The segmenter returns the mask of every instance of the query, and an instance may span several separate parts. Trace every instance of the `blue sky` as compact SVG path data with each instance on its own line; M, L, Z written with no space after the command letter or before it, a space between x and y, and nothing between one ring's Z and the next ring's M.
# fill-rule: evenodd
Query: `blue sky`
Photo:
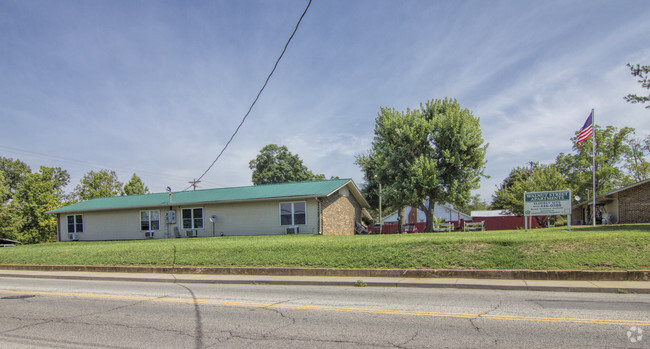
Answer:
M624 94L645 92L629 73L626 63L650 64L650 2L636 1L314 1L270 82L231 146L198 186L202 188L250 185L251 171L247 165L266 143L284 144L314 172L362 181L361 171L354 163L354 156L369 150L379 107L416 108L428 99L451 97L480 117L484 137L488 143L486 174L490 175L476 192L489 202L495 188L513 168L531 161L552 162L560 152L571 152L571 139L594 107L597 125L633 126L640 137L650 134L650 110L624 102ZM307 1L0 1L0 156L19 158L36 170L40 165L62 167L71 174L70 191L89 170L115 170L124 183L135 171L152 191L183 190L210 165L241 120L280 53Z

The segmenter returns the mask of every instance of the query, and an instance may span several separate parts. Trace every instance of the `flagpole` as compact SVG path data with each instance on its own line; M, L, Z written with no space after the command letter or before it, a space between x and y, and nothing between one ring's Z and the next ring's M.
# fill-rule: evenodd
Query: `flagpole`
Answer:
M593 183L592 192L593 194L592 211L593 227L596 227L596 164L595 160L596 156L596 139L595 120L594 109L592 107L592 121L593 143L593 180L592 185Z

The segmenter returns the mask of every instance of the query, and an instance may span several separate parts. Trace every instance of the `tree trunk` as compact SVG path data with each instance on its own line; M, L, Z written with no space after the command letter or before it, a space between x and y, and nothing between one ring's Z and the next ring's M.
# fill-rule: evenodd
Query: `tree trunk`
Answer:
M404 232L405 216L404 218L405 209L406 208L402 207L398 209L398 233L404 233Z
M421 210L425 213L426 221L425 232L433 232L433 214L435 206L435 202L434 204L430 198L428 202L428 207L424 206L426 205L421 205Z

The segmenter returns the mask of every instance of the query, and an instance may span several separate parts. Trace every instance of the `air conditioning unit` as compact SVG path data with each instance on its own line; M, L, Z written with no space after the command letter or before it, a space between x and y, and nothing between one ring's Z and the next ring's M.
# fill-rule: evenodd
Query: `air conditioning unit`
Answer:
M291 226L287 228L286 229L286 234L299 234L299 227L297 226Z
M186 233L186 237L197 237L198 235L198 231L196 230L187 230Z
M150 238L154 238L154 231L145 231L145 238L152 239Z
M78 238L76 233L68 233L68 239L72 241L78 241Z

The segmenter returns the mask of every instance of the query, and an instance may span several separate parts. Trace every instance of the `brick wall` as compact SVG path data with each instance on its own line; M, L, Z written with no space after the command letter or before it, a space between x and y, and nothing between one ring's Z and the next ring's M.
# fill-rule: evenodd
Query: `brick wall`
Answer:
M322 230L323 235L354 235L355 223L361 221L361 207L355 199L348 196L337 193L323 199L321 208Z
M650 223L650 182L648 182L618 193L619 205L619 223Z
M408 217L406 221L408 223L418 223L417 220L417 208L412 207L409 213L408 212Z

